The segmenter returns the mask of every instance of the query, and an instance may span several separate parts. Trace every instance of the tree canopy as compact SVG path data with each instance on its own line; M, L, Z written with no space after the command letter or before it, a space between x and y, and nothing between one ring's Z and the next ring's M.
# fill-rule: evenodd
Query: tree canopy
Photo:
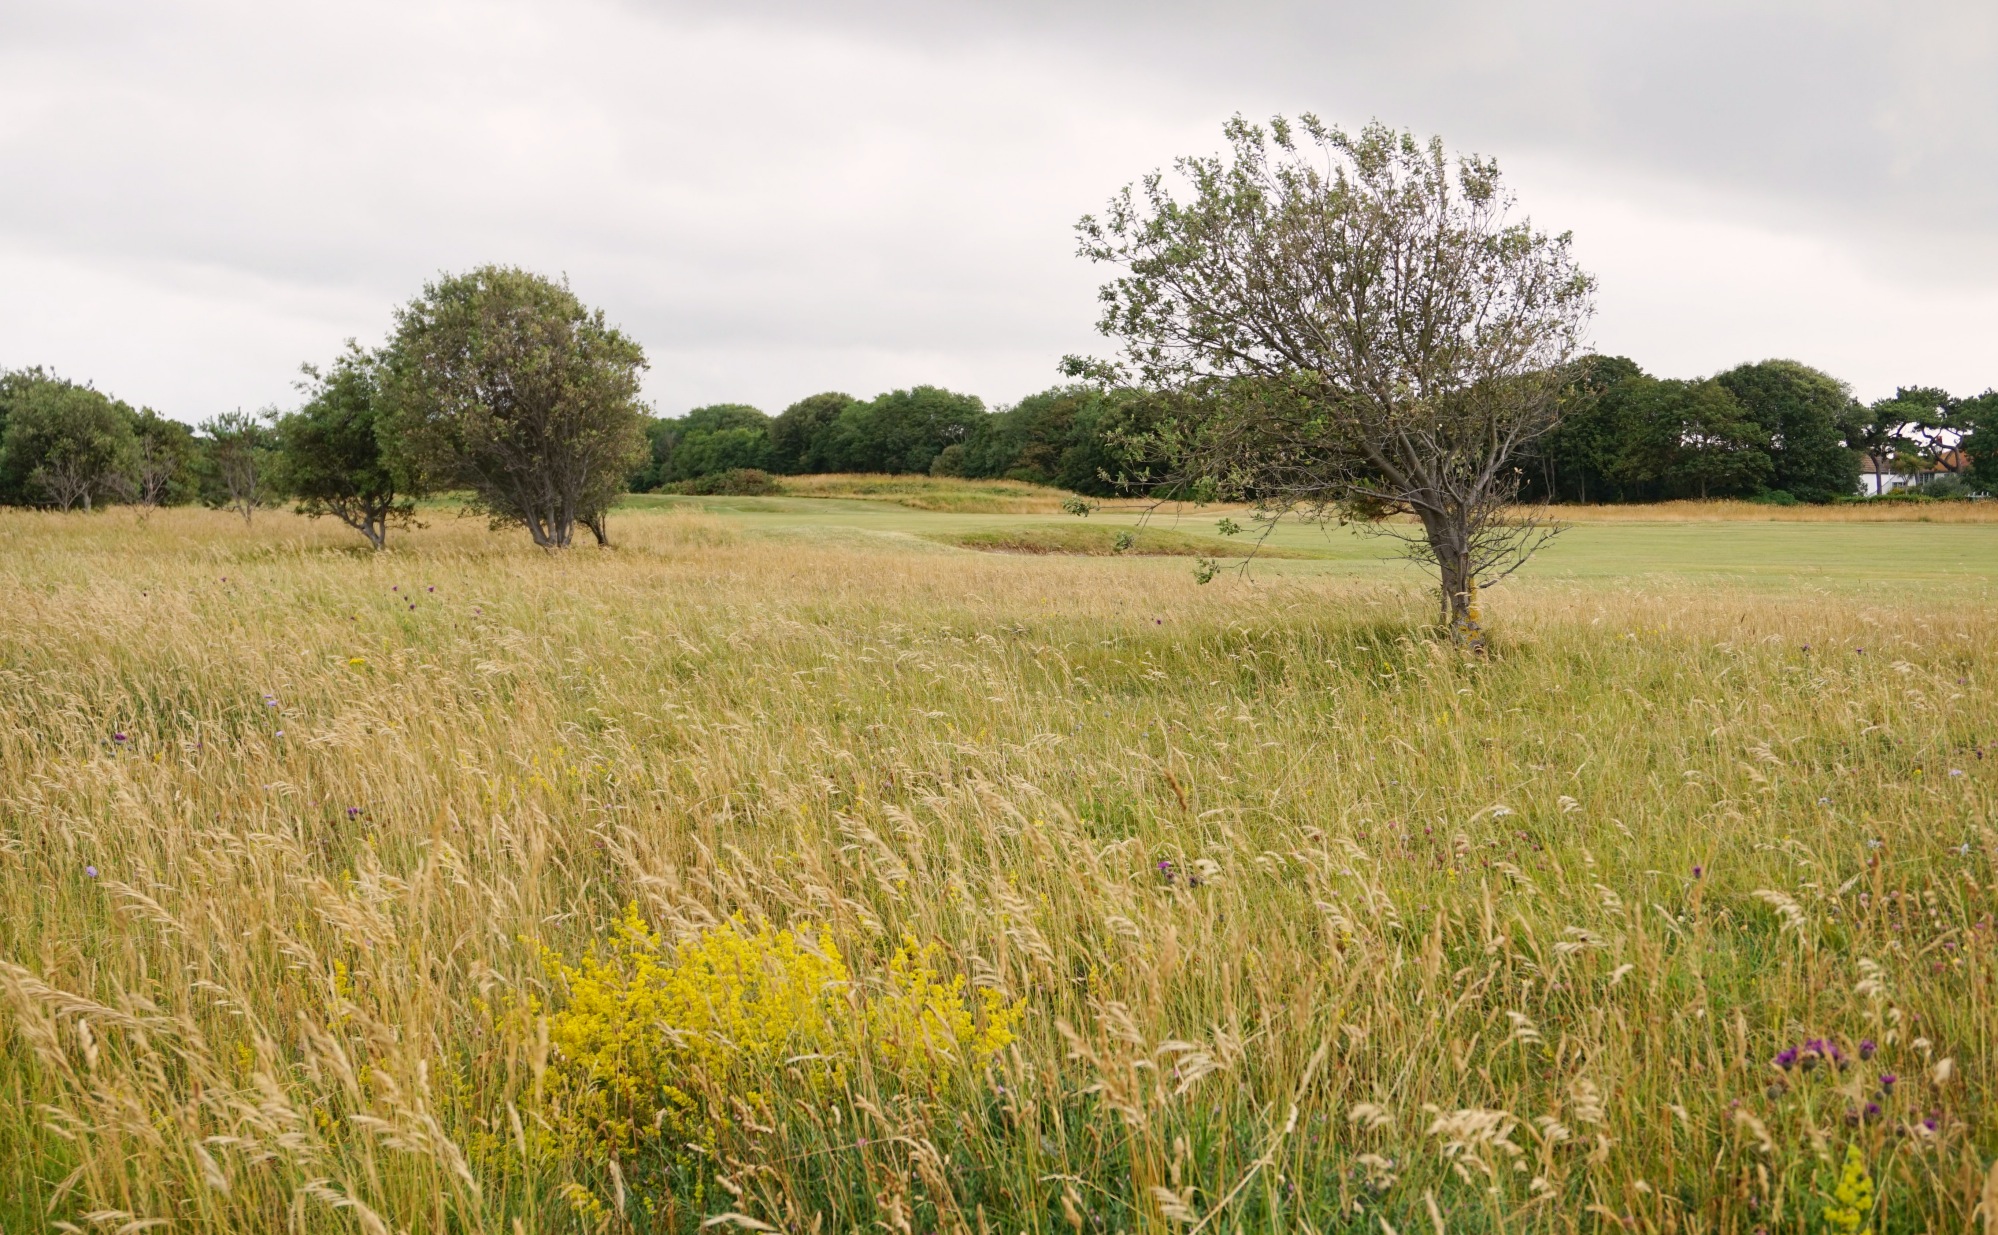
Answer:
M464 488L495 524L522 524L538 546L566 548L579 522L603 537L603 518L647 449L638 378L646 363L639 345L608 324L602 311L587 309L566 285L516 268L489 266L434 282L398 313L383 386L387 412L381 435L401 484Z
M296 500L298 511L314 518L329 514L363 534L377 550L385 547L388 527L413 521L415 496L399 482L381 446L383 358L365 351L352 342L326 369L304 366L306 401L296 410L280 418L276 426L278 448L272 481L279 490Z
M135 450L134 410L92 388L34 369L8 374L0 384L0 491L10 500L46 503L64 511L78 506L89 511L97 499L122 493Z
M1509 513L1520 475L1514 460L1558 420L1559 374L1580 349L1594 284L1574 261L1568 236L1543 234L1517 216L1494 163L1471 156L1452 160L1440 144L1374 124L1353 135L1306 116L1299 124L1230 122L1228 157L1180 159L1174 167L1191 194L1182 201L1164 174L1156 172L1078 225L1083 255L1125 270L1102 289L1102 332L1123 341L1125 360L1145 382L1183 395L1180 412L1149 438L1165 480L1256 503L1266 519L1299 509L1312 517L1412 514L1422 527L1409 548L1438 568L1444 618L1455 639L1480 644L1476 592L1506 574L1539 542L1535 527Z

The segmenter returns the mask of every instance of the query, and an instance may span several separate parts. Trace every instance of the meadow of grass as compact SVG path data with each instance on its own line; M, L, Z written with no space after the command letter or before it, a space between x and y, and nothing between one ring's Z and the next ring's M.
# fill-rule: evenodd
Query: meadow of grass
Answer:
M449 517L372 555L345 529L281 514L0 514L0 1230L387 1231L745 1230L826 1231L1963 1231L1988 1213L1998 1027L1992 686L1998 663L1993 531L1976 526L1731 526L1675 542L1666 524L1582 527L1488 600L1494 654L1462 660L1429 637L1433 598L1376 544L1193 585L1185 559L976 553L922 540L972 517L828 500L817 518L788 499L680 499L613 520L614 549L552 554Z

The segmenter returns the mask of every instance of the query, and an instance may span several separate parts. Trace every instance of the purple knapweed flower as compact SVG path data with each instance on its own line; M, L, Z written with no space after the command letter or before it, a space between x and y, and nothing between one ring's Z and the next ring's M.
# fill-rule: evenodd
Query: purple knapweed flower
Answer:
M1879 1117L1881 1113L1881 1109L1878 1104L1869 1101L1864 1108L1864 1118L1871 1119Z
M1697 880L1703 877L1703 867L1697 865L1692 868L1693 879Z
M346 808L346 815L350 820L356 818L362 812L362 808L355 806L350 806Z
M112 735L112 739L114 743L123 743L128 741L128 735L122 731L115 731Z
M1782 1069L1787 1070L1791 1068L1797 1063L1799 1053L1796 1047L1788 1047L1775 1056L1773 1062Z
M1877 1050L1877 1045L1874 1040L1867 1038L1861 1040L1858 1046L1859 1055L1862 1060L1871 1059Z
M1933 1133L1939 1129L1938 1121L1933 1117L1925 1117L1922 1121L1922 1126L1928 1131Z
M1897 1083L1898 1078L1897 1074L1891 1073L1883 1073L1879 1079L1880 1086L1885 1091L1891 1091L1892 1087Z
M98 868L93 865L85 865L84 872L87 878L96 879L99 874Z

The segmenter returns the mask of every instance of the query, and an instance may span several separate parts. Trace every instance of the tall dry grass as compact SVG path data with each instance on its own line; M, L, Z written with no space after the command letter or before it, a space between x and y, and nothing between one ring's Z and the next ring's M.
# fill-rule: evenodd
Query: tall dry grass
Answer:
M0 1134L0 1223L8 1230L538 1231L723 1226L804 1231L1819 1231L1850 1146L1879 1190L1874 1231L1965 1230L1995 1151L1993 696L1998 626L1987 594L1948 603L1519 584L1491 597L1501 641L1488 663L1458 661L1423 635L1428 593L1322 579L1188 581L1183 563L929 554L746 538L718 520L670 515L623 518L616 551L547 556L468 522L444 523L373 556L325 524L163 511L144 524L113 514L0 516ZM634 1197L614 1172L533 1152L549 1053L540 1008L562 1000L538 947L581 955L628 904L682 938L731 916L827 925L864 981L906 936L940 943L959 972L1026 1004L1018 1039L992 1067L931 1088L858 1071L822 1101L745 1105L699 1192ZM606 1200L600 1222L562 1199L572 1183Z

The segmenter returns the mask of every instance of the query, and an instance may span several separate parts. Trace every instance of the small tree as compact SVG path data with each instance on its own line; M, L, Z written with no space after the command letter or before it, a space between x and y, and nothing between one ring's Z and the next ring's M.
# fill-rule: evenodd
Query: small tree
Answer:
M184 424L164 417L149 408L142 408L132 418L133 446L123 471L115 479L115 487L124 498L145 510L185 499L195 446L192 431Z
M198 442L201 454L205 495L210 504L239 512L248 524L256 508L268 500L275 443L270 413L250 414L237 410L217 416L201 426Z
M297 500L296 511L314 518L329 514L364 535L375 549L384 549L388 529L394 525L409 526L414 520L414 496L400 487L382 452L378 431L381 414L380 358L361 349L350 339L344 352L324 371L310 365L302 367L307 379L299 385L309 395L302 407L278 420L274 479L276 487Z
M1404 537L1412 554L1438 570L1444 622L1459 644L1482 647L1477 592L1518 567L1549 532L1538 520L1514 515L1521 453L1556 423L1564 367L1579 350L1595 284L1572 260L1569 236L1548 237L1515 218L1495 163L1473 157L1450 161L1441 145L1373 124L1353 136L1306 116L1297 128L1279 118L1266 130L1237 118L1226 127L1233 158L1184 158L1175 165L1193 191L1181 202L1159 172L1114 198L1106 216L1080 222L1081 254L1127 271L1102 289L1102 332L1121 339L1141 378L1181 395L1180 410L1143 442L1174 491L1254 502L1261 516L1356 517ZM1420 530L1407 535L1380 521L1393 514L1413 515Z
M567 548L579 522L603 540L605 515L647 450L638 379L646 363L639 345L606 323L603 312L587 310L567 286L518 269L490 266L434 283L400 312L384 385L387 409L381 436L401 482L465 487L496 526L518 522L544 548Z
M133 450L132 411L88 386L79 385L33 370L8 384L5 434L0 439L0 473L9 489L31 499L37 497L65 511L78 506L90 511L97 495L113 493Z

